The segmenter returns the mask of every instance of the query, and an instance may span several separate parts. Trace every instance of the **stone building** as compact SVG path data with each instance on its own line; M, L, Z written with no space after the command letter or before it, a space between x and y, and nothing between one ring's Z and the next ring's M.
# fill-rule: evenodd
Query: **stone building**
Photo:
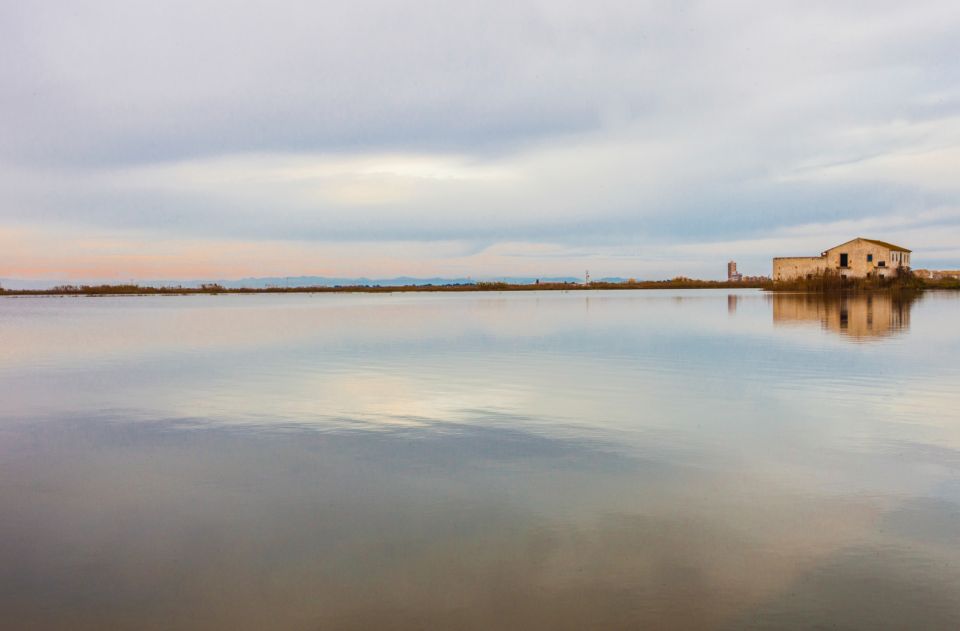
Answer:
M727 265L727 280L730 282L740 282L742 279L742 274L739 273L737 269L737 262L730 260Z
M857 238L822 252L819 257L778 257L773 259L773 281L783 281L811 277L830 271L846 278L889 277L897 275L901 269L910 269L910 250L887 242L871 239Z

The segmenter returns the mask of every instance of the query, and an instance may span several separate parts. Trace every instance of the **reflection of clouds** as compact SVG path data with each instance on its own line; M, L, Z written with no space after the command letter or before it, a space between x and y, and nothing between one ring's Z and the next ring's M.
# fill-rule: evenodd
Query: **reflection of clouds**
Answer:
M5 320L0 359L7 366L27 367L39 362L114 361L132 357L146 359L154 355L258 349L299 343L374 342L456 334L464 324L462 320L443 321L443 315L454 315L465 309L439 304L413 305L389 295L361 296L345 295L255 296L220 296L89 298L48 298L18 299L3 303Z
M950 324L955 302L922 301L911 331L889 344L854 345L812 329L771 330L770 301L744 294L731 318L725 292L596 293L587 312L582 295L243 297L45 302L19 319L6 312L1 335L10 340L0 392L4 405L0 444L0 610L41 627L138 627L146 620L166 628L254 628L503 627L505 618L521 628L802 626L807 605L813 620L843 620L878 596L891 621L902 622L893 606L934 627L957 613L944 597L960 576L954 528L960 488L949 487L957 468L953 339L947 335L933 355L918 340L930 321Z
M934 557L918 553L909 546L855 545L843 549L797 577L790 586L730 625L731 629L754 627L788 629L832 628L851 629L906 629L922 627L932 629L955 629L960 622L960 602L955 595L960 592L960 581L953 565L940 562Z
M582 295L551 293L523 295L418 295L256 296L65 299L5 301L0 332L0 367L10 376L0 387L10 392L8 411L30 412L32 406L153 408L159 414L278 417L307 420L339 414L391 417L409 415L449 419L458 409L530 406L549 418L578 416L591 422L622 417L617 403L632 396L638 368L650 379L666 382L679 369L677 357L662 357L662 349L644 350L650 330L676 329L678 316L688 322L709 315L711 299L705 296L684 305L688 312L677 313L670 292L599 292L587 314ZM637 329L637 314L642 314L650 328ZM53 379L61 396L46 395Z
M869 603L879 569L883 598L919 623L957 619L956 602L944 600L948 589L916 589L933 578L942 586L956 585L960 565L926 567L937 546L909 553L887 547L888 535L876 527L883 511L869 499L792 494L788 488L742 477L627 456L599 443L557 439L504 428L453 426L375 432L262 432L180 427L176 421L120 426L87 418L84 423L58 422L37 442L34 428L21 428L4 447L21 457L1 460L4 478L22 482L0 487L0 501L13 517L0 523L0 607L29 626L134 627L146 620L167 628L294 628L559 628L712 627L778 620L797 625L805 619L804 599L834 607L839 620L857 612L841 602ZM926 531L900 519L896 542ZM924 506L923 523L944 518L938 504ZM836 597L821 594L824 579L836 583ZM850 580L837 582L829 567Z
M958 412L956 396L957 378L947 373L916 378L905 378L901 380L902 386L888 393L886 397L886 406L884 410L877 410L884 422L903 424L901 431L904 438L921 439L952 444L960 448L960 426L957 422Z
M485 293L441 293L186 296L98 298L17 297L0 300L0 368L26 368L38 364L145 359L162 355L284 348L301 344L333 346L435 343L484 335L496 339L515 337L534 338L560 334L573 336L592 324L629 332L641 315L646 326L675 328L678 321L710 325L709 304L727 293L653 291L592 291L591 311L586 311L586 294L559 292Z
M905 500L894 510L886 514L880 527L894 535L901 536L906 540L918 539L931 548L935 549L941 546L946 546L956 551L960 549L960 502L951 502L939 499L926 497L918 497ZM960 456L956 451L954 457Z
M377 344L434 342L483 334L496 337L542 335L583 326L583 296L556 292L551 294L512 294L507 298L497 293L423 294L345 294L229 296L56 298L51 297L4 299L0 306L0 367L28 367L41 362L113 361L127 357L270 348L298 344L371 346ZM648 296L607 294L607 322L627 322L639 301L645 304Z

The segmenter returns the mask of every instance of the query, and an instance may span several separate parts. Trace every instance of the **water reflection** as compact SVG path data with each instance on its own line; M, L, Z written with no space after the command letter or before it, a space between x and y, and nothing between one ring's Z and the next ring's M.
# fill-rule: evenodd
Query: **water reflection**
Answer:
M16 435L17 456L3 471L33 485L7 484L0 498L11 511L0 525L0 610L26 628L302 629L539 628L547 629L622 628L907 628L922 619L924 628L946 628L960 618L955 537L933 540L918 550L913 533L956 526L956 503L925 503L920 514L911 506L896 508L868 496L791 494L783 484L729 471L680 467L661 454L623 454L613 445L552 438L514 429L453 426L374 432L248 434L169 420L131 426L85 419L83 423L60 422Z
M280 296L0 301L0 619L13 629L309 629L960 628L960 429L958 300L947 294L904 305L839 303L746 290L310 297ZM837 344L835 334L875 336L884 320L897 344ZM790 331L786 322L813 323Z
M911 307L917 299L915 295L893 295L885 293L858 294L834 296L826 296L819 294L799 294L777 293L771 297L774 324L785 325L808 322L818 322L823 329L860 341L899 334L909 328Z

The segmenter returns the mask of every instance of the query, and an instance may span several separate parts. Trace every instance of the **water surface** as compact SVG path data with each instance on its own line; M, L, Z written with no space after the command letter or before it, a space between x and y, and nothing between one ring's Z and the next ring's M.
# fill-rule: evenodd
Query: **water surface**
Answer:
M0 619L13 628L47 629L800 628L960 628L960 301L955 293L931 293L916 301L896 301L882 295L827 301L811 296L698 290L364 295L360 294L0 299Z

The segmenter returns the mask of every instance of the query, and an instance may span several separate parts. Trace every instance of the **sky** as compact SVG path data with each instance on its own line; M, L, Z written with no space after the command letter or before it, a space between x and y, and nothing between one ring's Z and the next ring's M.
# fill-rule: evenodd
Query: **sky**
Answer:
M856 236L887 240L912 248L914 267L960 268L960 7L955 0L786 1L443 0L418 2L259 0L0 0L0 277L33 279L182 279L301 275L352 276L583 276L722 278L730 258L747 274L769 274L772 255L812 255Z

